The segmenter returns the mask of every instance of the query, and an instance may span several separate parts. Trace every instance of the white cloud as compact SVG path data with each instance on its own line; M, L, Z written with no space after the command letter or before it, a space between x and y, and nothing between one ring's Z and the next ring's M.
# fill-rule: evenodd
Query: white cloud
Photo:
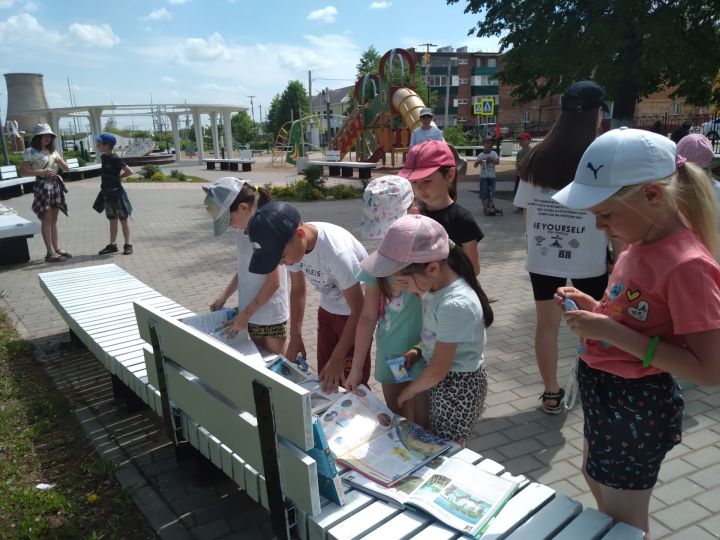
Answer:
M109 24L92 25L88 24L72 23L69 28L70 33L77 38L89 44L104 48L110 48L121 41L114 33Z
M12 7L14 3L14 0L0 0L0 9L8 9Z
M385 9L389 8L392 4L392 2L382 0L384 1L373 1L370 5L370 9Z
M172 84L176 82L177 81L173 78L168 76L163 76L161 79L162 82L168 84Z
M14 43L29 43L40 44L40 40L29 39L29 36L42 36L42 43L57 44L61 39L60 33L43 28L33 16L26 13L20 14L11 16L5 21L0 21L0 45L4 45Z
M318 20L325 23L334 23L336 19L338 13L337 9L333 6L328 6L323 8L312 11L307 17L308 20Z
M169 4L172 5L179 5L188 3L192 1L193 0L169 0Z
M156 21L169 20L173 18L170 13L167 9L163 7L152 11L147 15L138 17L139 20L144 21Z
M218 33L213 33L208 39L198 38L187 38L181 45L181 59L190 62L202 62L224 60L229 59L230 55L229 49L221 35Z

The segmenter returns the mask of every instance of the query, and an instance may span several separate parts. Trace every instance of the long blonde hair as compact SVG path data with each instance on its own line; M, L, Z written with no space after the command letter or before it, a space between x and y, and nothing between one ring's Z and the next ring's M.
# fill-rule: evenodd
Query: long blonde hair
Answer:
M712 180L705 170L689 162L687 162L677 168L676 172L668 177L654 182L664 189L668 203L671 209L678 214L684 225L694 232L709 252L716 257L717 253L718 234L716 226L717 210L716 196L712 187ZM638 193L642 188L642 184L625 187L617 193L617 197L626 198Z

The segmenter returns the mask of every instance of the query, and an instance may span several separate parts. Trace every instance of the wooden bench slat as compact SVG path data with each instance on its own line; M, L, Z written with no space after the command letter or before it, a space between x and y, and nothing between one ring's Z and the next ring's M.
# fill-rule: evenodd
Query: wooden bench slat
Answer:
M572 521L556 536L554 540L574 540L581 538L588 540L599 540L612 527L613 521L611 517L592 508L586 508L583 512Z
M378 500L369 505L334 527L328 531L328 538L332 540L355 540L374 530L400 512L400 509Z
M309 540L325 540L326 536L325 531L361 509L366 507L373 503L375 499L357 490L353 490L346 492L346 504L341 507L332 502L323 506L319 514L307 517L307 532Z
M643 540L645 536L644 532L641 530L625 523L616 523L605 536L602 537L603 540Z
M533 515L516 530L507 537L510 540L541 540L553 538L564 526L582 512L581 504L562 495L557 495L539 511Z
M363 538L366 540L406 539L430 525L433 519L429 514L418 512L411 510L407 510L396 516Z
M491 522L483 536L483 540L500 540L510 534L551 500L555 495L555 491L550 487L536 483L531 483L512 498L508 502L498 514Z
M458 532L438 523L434 523L417 534L410 537L414 540L452 540L461 536Z

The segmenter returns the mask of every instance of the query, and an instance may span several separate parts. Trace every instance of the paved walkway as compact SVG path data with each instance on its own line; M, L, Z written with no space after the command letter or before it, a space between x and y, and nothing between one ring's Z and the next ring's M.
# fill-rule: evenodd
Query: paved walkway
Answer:
M235 271L233 234L214 239L203 205L199 184L128 185L128 191L136 211L131 224L135 255L100 257L95 253L107 243L107 220L91 209L99 179L69 183L70 219L60 219L62 246L76 256L60 266L45 264L43 242L37 237L30 242L32 262L0 270L0 305L10 311L23 335L35 340L59 385L73 394L80 418L94 441L107 445L120 467L117 475L135 497L141 510L164 536L206 538L264 538L266 522L251 521L247 516L262 517L263 513L221 477L207 478L206 471L179 469L161 430L150 412L130 414L115 407L108 390L109 379L86 352L59 346L67 329L38 286L37 272L113 262L164 294L196 312L202 312ZM463 183L460 188L460 202L473 212L486 235L481 245L481 282L495 302L495 322L488 332L487 362L490 382L486 408L467 446L501 462L514 474L524 474L588 505L594 504L579 469L582 444L582 420L579 408L553 418L537 410L542 389L533 354L534 307L528 278L523 266L525 254L522 219L505 200L497 203L506 210L504 217L482 217L477 196L469 190L475 183ZM720 538L720 390L685 384L686 414L684 440L666 458L651 504L653 538ZM357 235L360 221L359 200L297 204L304 219L338 222ZM565 382L577 340L563 328L560 343L560 380ZM310 358L314 357L316 295L310 295L304 332ZM32 220L31 199L28 195L6 201L22 215ZM246 176L262 179L260 173Z

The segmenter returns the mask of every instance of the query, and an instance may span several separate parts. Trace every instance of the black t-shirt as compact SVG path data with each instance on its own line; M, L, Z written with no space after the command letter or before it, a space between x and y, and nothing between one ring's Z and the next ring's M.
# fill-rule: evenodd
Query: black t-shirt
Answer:
M446 208L439 210L422 210L422 214L433 219L441 224L447 232L450 239L458 245L460 245L475 240L479 241L483 239L484 235L469 211L458 204L454 202Z
M117 188L121 186L120 174L125 166L125 163L117 154L113 153L111 155L101 154L101 189L105 190Z

